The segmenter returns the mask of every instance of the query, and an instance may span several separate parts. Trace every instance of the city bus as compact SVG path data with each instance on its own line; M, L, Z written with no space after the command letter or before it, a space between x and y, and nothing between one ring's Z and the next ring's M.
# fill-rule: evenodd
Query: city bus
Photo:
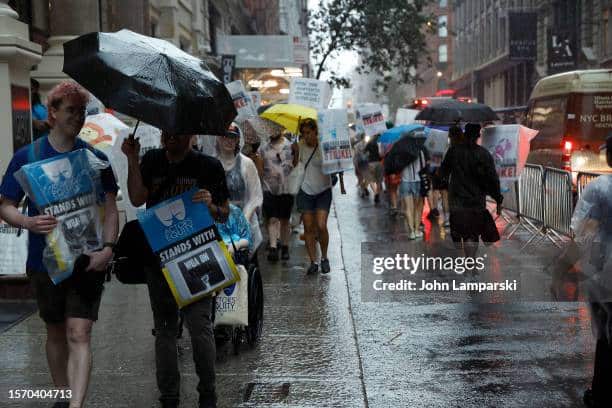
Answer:
M565 169L573 172L574 180L578 171L593 172L609 172L610 168L606 165L605 152L600 150L607 136L612 133L612 70L597 69L568 72L543 78L535 85L528 103L525 125L533 129L539 130L539 134L532 140L528 162L541 165Z

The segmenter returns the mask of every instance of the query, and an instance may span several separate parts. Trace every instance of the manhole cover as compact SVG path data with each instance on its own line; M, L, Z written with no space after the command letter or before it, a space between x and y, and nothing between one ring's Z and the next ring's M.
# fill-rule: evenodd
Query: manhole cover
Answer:
M245 390L243 402L258 403L281 403L285 401L289 393L290 383L248 383Z

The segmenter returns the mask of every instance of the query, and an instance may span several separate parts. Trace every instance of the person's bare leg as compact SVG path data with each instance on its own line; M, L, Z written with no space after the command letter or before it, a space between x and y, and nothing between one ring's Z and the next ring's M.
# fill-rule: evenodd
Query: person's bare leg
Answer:
M414 227L415 231L418 231L422 218L424 203L424 198L422 197L414 197L414 219L413 217L414 223Z
M65 323L59 323L57 324L47 324L46 354L51 376L55 387L59 389L68 387L67 367L68 361L68 346L66 334L66 327Z
M288 246L291 231L290 230L290 219L280 219L280 235L281 245L286 246Z
M315 215L313 212L304 212L302 216L304 225L304 233L305 241L307 252L311 262L316 262L316 238L317 233Z
M409 234L413 234L416 232L413 228L414 208L413 197L409 195L403 198L403 199L406 221L409 230L408 232Z
M91 348L91 332L93 323L90 319L74 318L68 318L66 324L66 334L69 352L67 370L69 386L72 393L72 397L70 403L70 408L78 408L82 407L88 387L92 363Z
M390 205L391 209L397 209L398 203L398 187L396 186L392 186L390 187L389 188L389 197Z
M448 190L440 190L441 197L442 201L442 206L444 214L444 219L445 223L447 221L450 214L448 196Z
M277 242L280 237L280 230L279 232L280 224L278 218L269 218L267 222L268 230L269 244L271 248L276 248L277 246Z
M324 210L317 210L316 215L316 224L322 256L323 260L327 258L327 254L329 239L328 229L327 228L328 212Z

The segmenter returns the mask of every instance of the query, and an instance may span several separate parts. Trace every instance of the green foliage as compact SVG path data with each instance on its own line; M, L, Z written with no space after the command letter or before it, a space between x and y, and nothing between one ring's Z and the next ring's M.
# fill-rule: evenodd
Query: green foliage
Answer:
M431 64L426 45L426 33L435 33L435 17L425 13L423 8L433 0L320 0L318 9L309 14L310 50L316 64L315 68L316 78L320 78L321 74L326 71L326 64L331 56L340 51L354 51L359 53L363 64L356 69L360 73L374 73L383 79L376 83L386 90L392 77L400 83L416 83L419 79L414 68L423 63ZM339 87L349 87L349 80L330 69L331 83Z

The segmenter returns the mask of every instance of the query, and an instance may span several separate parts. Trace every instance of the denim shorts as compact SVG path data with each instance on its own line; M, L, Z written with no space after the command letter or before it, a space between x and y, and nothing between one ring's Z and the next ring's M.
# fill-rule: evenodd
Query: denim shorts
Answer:
M402 181L400 185L400 195L402 198L407 196L411 196L420 197L421 184L420 181L412 182L410 182Z
M319 210L323 210L329 212L331 206L332 196L332 191L330 187L324 191L316 195L311 195L307 194L302 190L299 191L296 197L296 205L299 212L315 212Z

